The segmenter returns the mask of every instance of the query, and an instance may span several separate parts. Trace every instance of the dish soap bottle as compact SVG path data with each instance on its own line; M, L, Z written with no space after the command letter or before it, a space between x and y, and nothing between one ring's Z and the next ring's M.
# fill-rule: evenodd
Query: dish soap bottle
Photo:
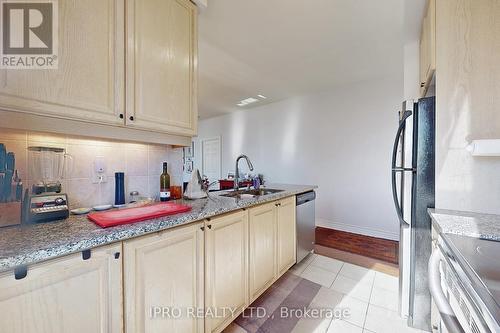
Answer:
M160 177L160 201L164 202L170 200L170 177L167 170L167 162L163 162L163 172Z

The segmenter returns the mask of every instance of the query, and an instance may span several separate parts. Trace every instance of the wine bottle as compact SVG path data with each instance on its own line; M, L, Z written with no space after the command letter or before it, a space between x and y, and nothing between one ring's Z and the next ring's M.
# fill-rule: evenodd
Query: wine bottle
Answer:
M163 172L160 177L160 201L164 202L165 201L169 201L170 199L170 177L167 170L167 162L163 162Z

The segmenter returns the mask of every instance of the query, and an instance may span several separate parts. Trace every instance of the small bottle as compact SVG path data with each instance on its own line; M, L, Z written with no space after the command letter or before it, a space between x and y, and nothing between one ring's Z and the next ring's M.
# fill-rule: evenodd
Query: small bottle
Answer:
M167 170L167 162L163 162L163 172L160 177L160 201L164 202L170 200L170 177Z

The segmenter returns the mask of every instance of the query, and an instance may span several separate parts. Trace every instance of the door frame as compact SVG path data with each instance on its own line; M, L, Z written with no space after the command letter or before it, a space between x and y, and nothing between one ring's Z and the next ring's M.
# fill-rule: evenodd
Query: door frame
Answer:
M204 143L205 141L218 140L219 142L219 165L218 176L220 180L222 177L222 147L223 149L222 140L222 136L218 136L208 137L199 139L200 157L200 161L201 175L205 174L204 169L204 160L205 156L204 151Z

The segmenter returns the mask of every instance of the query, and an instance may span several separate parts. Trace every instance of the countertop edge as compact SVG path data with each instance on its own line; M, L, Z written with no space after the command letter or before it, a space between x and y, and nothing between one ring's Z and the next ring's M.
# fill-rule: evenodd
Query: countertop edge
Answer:
M430 215L433 225L440 234L452 234L465 236L495 241L500 241L500 215L451 210L428 208L428 214Z
M162 220L155 222L156 226L145 232L138 231L132 233L128 230L124 230L108 235L103 235L90 239L86 239L76 242L71 242L55 246L49 249L48 248L36 250L26 255L11 256L0 258L0 273L8 272L20 266L28 266L59 258L64 256L74 254L86 250L113 244L118 242L140 237L178 227L187 225L201 221L205 219L229 213L245 208L249 208L296 195L314 190L319 186L311 185L297 185L302 188L295 190L288 190L259 198L259 200L250 202L244 201L235 207L228 209L225 208L205 214L200 215L195 218L182 221ZM189 213L179 214L178 220L189 214ZM155 220L147 220L142 222L152 222Z

